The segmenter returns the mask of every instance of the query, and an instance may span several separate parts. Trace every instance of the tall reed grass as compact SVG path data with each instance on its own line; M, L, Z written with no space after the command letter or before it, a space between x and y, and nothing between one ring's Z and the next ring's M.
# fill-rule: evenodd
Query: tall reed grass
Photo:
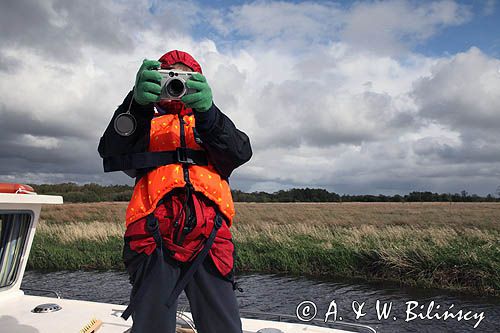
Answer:
M377 279L397 281L407 285L464 290L484 294L500 294L500 203L315 203L236 203L236 215L232 229L238 255L236 266L239 271L249 271L320 276L356 277L372 280ZM44 207L29 263L29 268L42 269L123 269L121 257L124 214L126 203L91 203Z

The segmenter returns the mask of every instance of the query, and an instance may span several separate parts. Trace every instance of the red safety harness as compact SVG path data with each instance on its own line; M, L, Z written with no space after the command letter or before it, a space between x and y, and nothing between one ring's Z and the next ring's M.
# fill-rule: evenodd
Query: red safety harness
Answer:
M156 243L155 254L153 258L150 270L147 274L145 279L132 299L128 306L122 314L121 317L127 320L134 310L138 300L142 299L150 285L150 281L156 273L160 266L164 264L163 260L164 256L163 252L171 252L164 246L160 230L158 220L152 213L146 217L146 229L153 237ZM215 239L217 232L223 224L223 218L218 212L214 220L214 224L209 236L203 247L189 267L178 281L165 303L168 308L173 304L179 295L184 289L191 279L196 271L202 263L209 251Z

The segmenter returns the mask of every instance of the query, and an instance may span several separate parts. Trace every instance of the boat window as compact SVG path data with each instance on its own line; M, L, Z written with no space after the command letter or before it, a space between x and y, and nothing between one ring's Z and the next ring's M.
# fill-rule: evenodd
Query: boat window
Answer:
M12 213L0 212L0 288L8 286L15 282L18 270L20 265L32 218L32 214L29 212L10 212Z

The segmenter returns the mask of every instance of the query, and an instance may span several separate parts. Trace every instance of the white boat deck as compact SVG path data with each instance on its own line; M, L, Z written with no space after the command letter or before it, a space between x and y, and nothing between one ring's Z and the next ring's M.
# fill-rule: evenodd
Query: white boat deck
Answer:
M131 317L126 321L120 317L126 306L122 305L46 297L24 295L22 291L20 291L0 299L0 332L33 333L58 333L79 332L93 317L100 320L104 323L98 331L100 333L123 333L128 331L132 324ZM242 318L242 324L245 333L254 333L263 328L273 328L289 333L301 332L318 333L350 333L346 331L307 325L254 319ZM55 303L61 306L61 310L48 313L36 313L32 311L36 306L46 303ZM191 319L190 312L183 312L187 317Z

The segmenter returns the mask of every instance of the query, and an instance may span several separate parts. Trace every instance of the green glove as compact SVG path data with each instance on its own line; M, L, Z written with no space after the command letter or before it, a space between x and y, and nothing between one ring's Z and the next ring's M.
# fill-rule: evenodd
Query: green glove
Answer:
M134 90L134 98L138 104L143 105L159 101L160 99L161 86L160 83L163 76L154 69L159 69L160 63L159 61L149 60L145 59L143 63L137 73L136 78Z
M191 108L199 112L205 112L209 110L212 105L212 93L211 89L208 84L205 77L199 73L194 73L190 79L186 81L186 87L195 89L198 92L194 93L188 94L182 97L181 100L187 108Z

